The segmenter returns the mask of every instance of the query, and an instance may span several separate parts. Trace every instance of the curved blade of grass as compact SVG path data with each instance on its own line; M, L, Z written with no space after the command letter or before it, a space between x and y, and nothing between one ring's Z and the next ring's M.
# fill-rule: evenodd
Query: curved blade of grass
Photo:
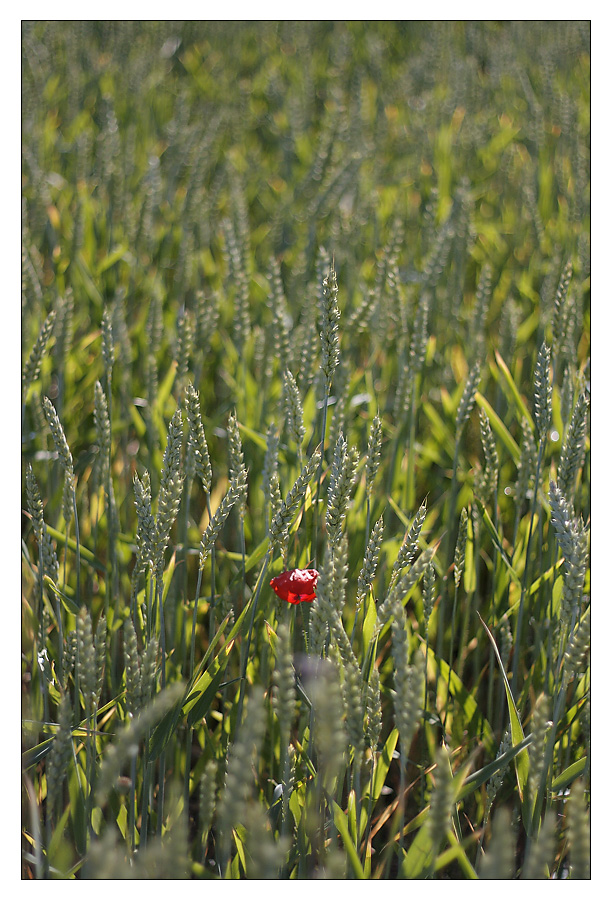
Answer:
M474 548L475 544L474 525L473 519L470 515L468 518L468 527L467 540L465 548L465 558L463 578L465 591L467 595L473 594L477 586L477 562L474 558Z
M443 854L436 858L428 819L430 807L426 807L419 815L417 819L425 818L415 838L405 856L401 868L402 877L412 879L420 879L431 875L435 869L441 867ZM452 787L454 798L454 804L458 801L465 783L470 763L468 762L453 776ZM472 868L467 859L463 859L464 851L457 849L459 845L454 836L452 841L455 845L453 858L457 858L465 873L473 877L470 871ZM464 862L468 862L469 869L467 870Z
M94 556L93 552L80 543L79 548L81 562L85 563L99 572L104 575L106 574L106 565ZM70 550L76 553L77 547L76 539L70 538L67 539L65 534L50 526L46 525L47 530L50 536L57 542L58 546L62 546L67 545Z
M202 674L209 659L215 647L219 642L228 623L231 617L231 613L227 613L229 614L222 620L202 659L196 668L187 686L186 696L195 688L198 680ZM232 641L231 632L227 642Z
M70 773L68 777L68 791L70 799L70 810L71 828L79 854L84 856L87 849L87 830L85 806L85 798L83 792L83 787L87 782L86 775L74 756L75 765L70 767Z
M191 728L195 722L205 717L211 705L224 677L232 645L226 644L214 661L209 670L204 673L199 683L201 689L192 693L183 706L183 712L187 714L187 723ZM220 660L224 654L225 658Z
M410 527L411 521L410 517L405 514L392 496L388 495L387 499L389 504L395 513L398 517L404 528L407 529Z
M517 410L519 419L524 417L527 421L531 429L534 430L534 423L531 415L526 405L521 396L507 365L497 350L495 352L498 369L502 376L502 386L507 397L512 400ZM497 373L492 365L491 369L494 375Z
M455 443L452 434L431 402L424 402L422 408L432 427L432 434L431 436L434 440L427 442L436 446L436 452L439 452L440 447L444 447L448 456L452 460L454 452Z
M173 386L175 381L177 368L177 361L173 360L169 367L167 372L164 378L159 385L156 401L156 406L159 411L164 410L167 401L171 394ZM167 436L167 428L163 434L164 444Z
M525 739L515 746L510 747L506 752L497 757L490 763L467 777L456 800L460 801L476 790L484 783L488 781L495 773L503 768L521 752L533 742L533 738L530 733Z
M547 569L538 577L533 581L527 591L526 596L536 595L548 581L554 582L558 571L562 570L565 561L563 557Z
M483 503L478 497L473 497L482 516L486 528L507 569L510 576L515 583L520 587L521 581L518 575L512 566L503 547L502 541L497 530L494 525Z
M49 576L45 574L43 578L44 583L60 598L66 610L72 614L78 616L80 609L77 603L71 598L61 591Z
M350 835L348 817L338 805L335 801L332 800L332 806L334 819L334 823L342 839L355 876L359 879L364 879L365 875L357 850Z
M166 747L171 736L175 730L180 718L186 711L185 706L192 700L197 703L197 697L193 694L196 690L200 699L205 693L206 699L211 701L216 690L212 693L211 682L216 679L215 684L220 685L226 665L220 665L219 669L215 669L214 674L208 678L208 671L203 671L214 646L218 641L229 619L229 615L224 620L208 650L204 658L198 666L182 695L167 712L156 727L151 737L150 748L150 756L152 760L157 759ZM215 658L214 663L225 649L228 655L233 646L233 641L243 627L251 601L248 602L234 625L224 645ZM204 708L204 700L197 708ZM198 693L200 685L202 689L202 694ZM202 712L200 717L206 713Z
M174 552L171 556L168 565L163 573L163 583L162 602L165 606L169 590L170 584L172 580L176 566L176 553Z
M67 806L54 829L48 849L48 856L50 864L50 869L53 870L53 862L57 857L58 853L66 852L67 847L67 843L65 839L65 830L70 814L70 806Z
M53 737L46 739L34 747L30 748L23 753L22 758L22 770L24 771L36 765L45 758L50 751L53 743Z
M404 857L401 867L401 874L403 878L410 879L419 879L423 878L433 869L434 861L434 849L427 820L425 822L416 835Z
M460 842L453 830L449 828L447 832L447 839L451 846L437 857L434 867L434 871L439 871L452 862L457 861L465 876L470 880L477 880L478 876L467 856L465 848L473 843L473 838Z
M245 562L245 572L249 571L263 559L269 546L269 537L265 537L247 558ZM242 574L240 573L240 578L242 578Z
M503 677L506 693L511 729L512 742L514 747L525 740L518 712L498 648L491 632L478 613L479 618L485 630L494 650ZM529 759L527 750L523 749L515 758L515 769L520 800L523 806L525 802L525 788L527 783L529 771ZM526 828L530 828L531 819L526 808L523 808L523 816Z
M470 693L456 673L451 670L449 683L449 664L444 660L438 658L432 648L428 646L428 658L437 667L444 682L450 686L450 692L461 709L464 726L471 734L481 734L483 742L489 752L493 752L495 745L495 738L490 724L480 711L474 695Z
M86 291L95 306L98 310L104 307L104 301L98 289L95 284L88 266L83 254L79 252L76 256L74 262L74 266L78 272L81 278Z
M350 834L354 845L357 845L357 810L355 790L354 789L349 792L347 803L347 811L346 815Z
M520 458L520 448L500 418L491 405L481 393L477 391L475 395L475 400L479 407L486 412L493 430L500 439L516 463Z
M370 594L365 601L365 614L361 630L362 634L363 646L369 646L372 640L375 630L377 614L376 605ZM371 673L371 667L366 677L369 677Z
M96 267L96 277L98 277L114 265L125 256L129 249L127 243L118 247L101 260L99 264Z
M238 825L233 831L233 835L236 843L237 854L232 864L232 871L235 877L239 877L239 874L238 859L242 865L243 871L247 872L247 863L245 847L246 837L247 839L246 831L243 826Z
M575 762L565 769L561 774L554 778L551 784L551 788L553 792L558 792L563 790L577 778L582 775L586 767L587 757L585 756Z
M371 792L369 783L364 793L364 803L371 798L375 802L379 799L393 758L393 755L399 736L398 728L394 728L387 739L377 760L372 781Z
M267 445L266 436L244 424L241 422L237 422L240 431L261 449L264 451L267 449Z
M129 408L130 417L137 433L138 437L141 438L146 434L147 428L146 424L135 405L131 404Z

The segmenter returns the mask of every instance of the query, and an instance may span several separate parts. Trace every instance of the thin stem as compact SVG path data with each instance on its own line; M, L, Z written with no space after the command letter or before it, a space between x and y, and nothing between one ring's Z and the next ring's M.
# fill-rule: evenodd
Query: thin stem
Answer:
M522 625L524 614L524 606L529 574L530 551L537 500L539 489L540 472L544 450L545 442L542 438L539 443L534 489L530 515L530 520L527 544L525 554L525 563L521 587L521 591L514 646L514 661L511 688L514 696L516 697L516 689L518 677L522 631Z
M156 574L156 591L158 603L159 617L160 642L161 658L161 688L165 690L166 682L166 641L164 615L163 600L163 575L160 570L160 565Z
M80 538L78 518L76 502L76 488L73 491L73 506L75 525L76 558L76 588L75 601L78 606L81 606L80 587ZM66 535L66 540L68 536Z
M166 684L166 643L163 600L163 576L160 562L156 576L156 590L158 602L159 616L160 644L161 668L161 690L164 691ZM157 826L158 835L161 835L162 829L165 789L165 773L166 753L165 748L159 759L158 813Z
M199 600L203 569L199 566L197 581L192 622L192 628L188 680L190 681L193 676L195 665L195 642L197 618L198 604ZM188 808L190 790L189 785L191 769L192 737L192 729L187 725L186 738L186 749L185 770L184 785L185 807Z
M240 686L236 721L238 729L240 727L246 684L246 675L253 629L261 589L268 566L271 554L271 550L269 546L256 585L251 614L248 635L241 662L241 671Z
M409 425L408 450L408 467L406 481L407 490L406 509L413 509L415 502L415 444L416 422L416 400L420 383L420 376L417 372L412 379L412 386L410 410Z
M136 765L137 763L136 756L132 756L130 771L130 787L129 806L128 829L128 847L130 855L130 859L133 859L135 847L135 830L136 808L136 794L135 790L136 780Z
M60 684L64 684L63 663L63 650L64 646L63 633L63 629L60 598L56 596L56 617L58 629L58 655L57 659L58 669L58 677Z
M183 568L183 601L176 604L178 622L175 621L174 633L175 633L179 642L179 652L180 666L182 667L185 656L185 629L183 623L183 616L182 612L188 596L188 549L189 499L192 484L192 480L186 477L184 482L183 505L183 516L181 522L181 537L180 542L182 546Z
M447 534L447 572L453 561L453 556L457 538L458 523L456 519L455 512L458 490L458 480L457 476L458 468L461 432L460 430L456 437L454 452L450 496L448 510L448 516L449 528Z
M536 826L540 819L543 803L547 793L547 786L552 777L552 767L557 730L561 715L564 705L566 693L566 688L563 684L557 696L554 709L552 726L548 732L542 773L533 810L532 825L533 825L532 832L537 834L538 830ZM528 837L527 846L528 853L530 840Z
M148 750L149 744L149 729L144 743L143 762L143 768L144 772L142 788L141 818L140 839L140 851L146 849L148 838L148 826L150 810L149 809L149 797L150 789L149 784L151 776L151 769L154 764L149 759L149 754Z
M211 588L209 608L209 640L212 640L215 633L216 623L215 608L216 604L215 589L215 548L213 544L210 550L210 559L211 563L210 582ZM210 497L208 492L205 493L208 518L209 523L212 521L212 515L210 503ZM195 597L199 597L199 588Z
M25 770L22 774L28 797L29 804L34 851L35 873L36 879L42 879L48 876L48 858L46 854L43 858L42 847L41 832L39 810L36 798L35 788Z
M443 731L446 732L446 724L448 712L450 695L450 686L453 661L455 634L456 615L458 596L458 584L455 582L455 586L451 624L451 637L450 650L448 662L448 675L447 692L445 704L445 711L443 725Z
M86 800L86 821L88 835L90 842L93 838L92 808L94 785L94 750L93 743L95 739L94 731L95 727L95 703L92 709L88 703L88 707L86 725L86 744L87 776L88 792Z
M39 636L41 640L41 649L44 649L43 621L44 603L43 584L44 568L42 539L39 542L39 559L38 564L39 584L38 627L35 632L33 643L32 673L37 671L40 679L41 691L43 702L43 720L48 722L48 702L46 682L43 674L38 663L38 647L37 647Z
M368 811L366 825L364 831L364 838L363 842L364 850L364 860L366 854L368 845L370 841L371 824L374 805L373 792L374 781L375 761L375 748L371 747L372 752L371 767L369 779L369 788Z
M195 641L198 605L203 571L199 566L197 581L192 620L192 629L190 655L189 678L190 680L193 675L195 662Z
M398 848L400 860L403 848L403 837L405 810L406 773L407 763L406 754L403 745L400 749L400 775L399 800L398 812L399 814L399 841Z
M313 541L311 554L313 558L313 567L317 568L318 521L319 517L319 491L322 478L325 441L328 401L330 392L331 384L327 381L325 392L323 410L321 441L321 453L319 463L319 468L315 488L314 513L313 536Z

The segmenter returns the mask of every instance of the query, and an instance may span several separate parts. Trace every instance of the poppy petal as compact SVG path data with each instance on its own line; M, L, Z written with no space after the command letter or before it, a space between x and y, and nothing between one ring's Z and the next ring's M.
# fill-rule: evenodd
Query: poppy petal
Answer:
M303 602L312 602L315 598L315 587L319 573L314 569L293 569L285 571L270 580L270 586L280 598L292 604Z

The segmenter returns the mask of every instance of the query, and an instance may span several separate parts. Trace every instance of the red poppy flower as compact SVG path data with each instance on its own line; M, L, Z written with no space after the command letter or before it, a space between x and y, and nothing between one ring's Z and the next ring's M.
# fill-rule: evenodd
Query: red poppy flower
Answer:
M303 602L312 602L315 598L315 588L319 572L314 569L294 569L285 571L271 580L270 585L280 598L292 604L297 604Z

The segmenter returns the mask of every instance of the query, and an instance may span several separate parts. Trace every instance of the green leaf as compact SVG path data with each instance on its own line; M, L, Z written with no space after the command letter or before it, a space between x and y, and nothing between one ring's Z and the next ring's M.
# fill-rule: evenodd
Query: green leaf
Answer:
M237 855L234 859L239 859L242 864L243 871L247 873L246 862L246 854L245 849L246 837L246 831L243 826L238 825L233 831L233 835L236 843ZM232 871L234 871L234 867L232 865ZM239 875L237 871L235 875Z
M48 575L44 575L43 580L46 585L60 598L66 610L72 614L78 616L80 609L77 603L71 598L61 591Z
M156 401L156 406L159 411L163 411L167 400L171 394L176 376L177 365L177 361L173 360L169 367L168 371L159 386ZM164 437L163 444L165 444L167 434L164 432Z
M332 800L332 806L334 819L334 823L342 839L355 876L359 879L364 879L365 875L358 853L349 831L348 818L336 802Z
M97 277L98 277L114 265L120 260L123 259L128 251L128 245L121 245L101 260L97 267L96 272Z
M79 544L80 561L85 563L99 572L104 575L106 574L106 568L105 564L95 557L91 550L90 550L81 543ZM61 546L67 545L69 549L76 553L76 543L75 539L71 538L66 539L66 535L51 526L47 525L47 530L50 536Z
M227 638L227 643L234 641L237 636L242 632L245 627L247 616L253 602L253 598L250 598L248 602L245 605L240 615L234 624Z
M492 367L492 372L495 376L497 372L501 373L501 382L505 393L509 400L513 401L519 420L525 418L529 424L530 428L534 430L534 423L531 415L523 400L511 374L506 364L498 351L495 351L495 356L498 368Z
M166 747L172 735L175 731L180 717L183 698L179 699L162 718L155 728L151 736L149 747L149 755L151 760L156 760L161 754Z
M143 418L134 404L132 403L129 407L130 417L135 428L138 437L142 439L146 433L147 427Z
M85 806L85 799L82 782L86 783L86 778L78 761L76 766L71 766L68 781L68 787L70 799L70 815L72 826L72 831L79 854L85 855L87 848L87 830Z
M393 510L399 519L404 529L408 529L411 524L411 519L406 515L393 497L390 494L388 497L388 502L390 506ZM400 543L401 543L401 536L397 536Z
M370 591L365 600L365 614L362 627L363 645L365 647L369 646L373 636L376 624L377 614L376 605L371 595Z
M266 436L238 421L238 426L240 431L261 449L265 451L267 448Z
M250 571L265 555L269 545L269 537L265 537L250 555L246 558L245 565L245 572ZM239 574L242 579L242 573L239 573Z
M462 711L462 721L470 733L482 735L482 739L489 752L493 752L495 745L495 738L491 726L480 710L473 694L469 692L457 674L450 670L450 691ZM449 683L449 664L443 659L438 659L433 649L428 646L428 656L431 662L437 667L444 682ZM474 693L478 692L476 687Z
M405 855L401 867L401 874L403 878L410 879L421 879L433 869L434 859L434 848L430 835L430 831L427 821L421 827Z
M447 863L446 856L448 851L435 857L436 848L431 838L431 831L428 819L430 808L426 807L412 822L408 832L425 816L423 823L404 858L401 868L402 877L413 879L426 877L432 874L435 869L441 868ZM470 878L476 877L474 871L463 849L457 840L450 827L447 834L448 841L454 845L451 851L452 859L457 859L465 874ZM452 791L455 805L460 800L470 765L469 760L452 778Z
M44 759L51 749L53 741L53 736L43 741L34 747L30 748L23 753L22 760L22 769L25 771L34 766Z
M83 282L86 291L96 308L102 309L104 305L103 299L95 284L86 262L82 253L78 253L74 261L74 265L78 272Z
M516 442L500 418L491 405L481 393L477 391L475 395L475 399L480 408L486 412L490 422L492 430L496 433L516 463L520 458L520 449Z
M303 805L304 800L303 795L303 790L298 789L294 789L291 794L289 800L289 808L293 816L296 827L299 827L300 821L302 817Z
M460 801L476 790L484 783L488 781L496 772L500 770L510 762L524 749L533 743L533 735L529 735L517 745L510 748L490 763L467 777L456 800Z
M558 792L563 790L577 778L583 774L586 766L587 757L585 756L575 762L563 771L560 775L553 779L551 786L552 792Z
M474 559L474 525L472 516L468 516L468 539L466 543L465 554L465 561L463 577L464 587L466 594L471 594L475 592L477 585L477 566Z
M398 728L394 728L387 739L381 753L377 759L372 784L372 792L371 796L374 803L378 800L381 794L393 756L393 755L399 736ZM369 797L369 787L364 794L364 799Z
M224 645L215 658L210 670L202 671L211 654L212 649L220 637L230 617L226 617L222 623L204 658L198 666L192 678L179 699L164 716L156 727L151 737L149 751L152 759L157 759L168 743L178 724L181 715L185 714L188 702L192 706L191 701L201 700L197 710L207 709L206 704L212 702L215 693L221 683L227 660L223 660L223 665L215 665L218 658L224 651L228 654L232 648L234 640L244 626L246 619L246 615L252 601L248 601L241 614L235 623Z
M495 546L499 553L510 576L517 586L521 585L520 579L513 567L503 547L502 541L483 503L478 497L473 497L476 503L483 519L486 528Z
M555 579L557 571L561 571L565 561L563 557L555 563L555 564L544 571L540 576L533 580L528 589L526 596L537 595L546 584L549 581L553 582L553 600L559 602L562 591L563 583L562 578L557 579L557 583L555 583ZM514 604L518 607L519 601Z
M453 829L448 828L447 838L451 846L439 855L435 861L434 870L437 871L441 870L452 862L457 861L465 876L470 880L477 880L478 876L467 856L466 847L471 847L474 841L470 838L460 843Z
M505 670L494 637L478 613L482 624L488 636L494 650L503 677L506 693L510 719L512 742L514 747L522 743L525 739L519 716ZM525 788L527 784L529 769L529 758L527 750L523 749L515 758L515 769L520 800L523 807L523 818L528 834L531 826L531 817L525 807L526 801Z
M348 795L347 810L347 817L351 838L354 844L357 845L357 830L356 807L356 798L355 791L351 790Z
M433 440L428 443L435 443L436 447L436 453L438 453L441 447L445 447L447 455L451 460L453 458L455 442L453 437L450 431L443 421L438 412L430 402L423 402L422 408L430 423L432 431L431 439Z
M214 661L210 669L206 671L198 683L199 687L198 691L193 691L183 706L183 712L187 713L187 723L191 728L194 723L206 715L222 682L227 666L231 645L226 645L222 650L219 656L226 655L220 662L218 656Z
M49 866L57 870L61 871L65 869L65 863L71 859L72 855L71 850L68 843L65 839L65 830L70 814L70 805L68 805L63 812L53 832L48 851Z
M197 680L201 675L209 659L212 655L214 649L219 642L231 617L231 613L229 613L221 622L202 659L196 668L190 680L187 691L191 691L196 685Z
M163 573L163 581L162 602L165 606L170 586L176 565L176 554L172 552L168 565Z

